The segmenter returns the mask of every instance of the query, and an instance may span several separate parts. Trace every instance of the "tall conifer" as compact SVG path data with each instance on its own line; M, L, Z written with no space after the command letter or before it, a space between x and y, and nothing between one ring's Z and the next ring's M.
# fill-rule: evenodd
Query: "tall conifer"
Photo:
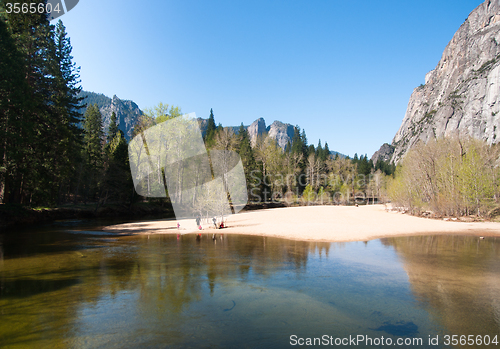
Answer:
M211 144L213 141L215 134L215 132L217 129L215 122L214 116L212 108L211 107L210 114L210 115L207 122L207 128L205 136L205 141L207 144Z
M0 203L12 202L11 188L17 175L26 153L26 148L22 146L26 140L23 137L24 113L24 109L27 102L26 97L28 93L28 86L24 76L26 76L22 53L18 50L4 19L0 16Z
M116 114L113 110L110 120L110 123L108 128L107 137L107 142L109 143L115 138L118 133L118 127Z
M54 51L53 28L47 19L46 13L16 13L4 14L10 33L20 54L24 72L23 83L19 81L19 86L26 84L26 89L19 87L25 94L17 123L20 127L16 130L9 128L9 137L15 137L18 141L15 145L18 158L15 165L11 170L7 185L9 192L5 192L8 202L23 203L38 203L51 201L54 185L54 158L51 152L52 146L50 140L52 135L47 135L47 131L52 129L52 103L51 98L53 86L53 73L51 69L52 55Z
M88 106L84 116L84 155L85 159L87 176L86 177L86 183L85 198L90 199L94 198L99 188L103 167L103 152L104 134L102 124L102 117L97 104Z

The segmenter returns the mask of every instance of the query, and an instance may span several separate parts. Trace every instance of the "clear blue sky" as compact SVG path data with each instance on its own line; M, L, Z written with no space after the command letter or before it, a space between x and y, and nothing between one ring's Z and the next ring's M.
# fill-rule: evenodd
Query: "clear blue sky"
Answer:
M476 0L358 1L317 0L255 1L199 1L181 0L177 1L81 0L73 10L61 17L71 39L74 60L81 68L82 88L88 90L135 101L142 110L162 102L180 106L185 113L194 112L205 119L213 107L216 122L228 126L250 123L262 116L268 125L277 120L298 125L306 131L309 143L328 142L330 149L352 156L356 153L370 156L385 142L391 142L403 119L409 98L414 88L424 82L425 74L436 66L446 45L471 11L483 1Z

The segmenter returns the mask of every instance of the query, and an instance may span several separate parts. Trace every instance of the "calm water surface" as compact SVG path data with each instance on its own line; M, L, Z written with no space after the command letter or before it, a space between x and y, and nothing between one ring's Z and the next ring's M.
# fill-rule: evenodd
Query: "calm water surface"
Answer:
M211 235L203 235L199 242L194 235L113 236L99 231L94 222L71 221L0 236L0 348L65 348L226 347L290 347L290 336L307 337L363 335L373 338L423 338L423 348L443 348L442 335L500 335L500 239L457 236L427 236L383 239L366 242L340 243L303 242L251 236L226 235L213 241ZM440 346L428 346L428 337L440 336Z

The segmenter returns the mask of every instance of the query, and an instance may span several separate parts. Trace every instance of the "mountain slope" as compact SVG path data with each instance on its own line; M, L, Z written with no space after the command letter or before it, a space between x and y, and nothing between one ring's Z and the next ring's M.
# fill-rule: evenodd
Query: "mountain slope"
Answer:
M93 104L97 104L102 115L103 119L104 130L108 129L112 113L115 112L117 117L118 128L124 133L127 140L131 139L134 127L138 121L139 117L143 114L137 104L129 100L121 100L115 94L112 99L102 94L86 91L82 91L79 96L85 98L81 103Z
M426 74L425 83L414 90L410 98L405 116L401 125L393 140L394 151L392 161L397 162L414 145L419 141L427 142L430 138L446 136L453 134L466 135L485 140L489 143L497 143L500 139L500 68L500 1L487 0L472 11L444 50L442 57L435 69Z

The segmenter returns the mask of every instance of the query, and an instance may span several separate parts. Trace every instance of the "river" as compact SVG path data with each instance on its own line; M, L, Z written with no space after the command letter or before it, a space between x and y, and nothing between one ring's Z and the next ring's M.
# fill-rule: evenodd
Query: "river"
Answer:
M449 235L404 237L344 243L306 242L256 236L220 235L203 234L198 240L195 235L158 235L118 236L99 230L110 221L63 221L0 235L0 346L7 348L95 348L200 347L277 348L306 345L315 338L330 346L355 337L362 340L356 347L372 347L367 340L391 340L393 347L413 347L407 345L397 346L397 340L422 340L421 348L445 348L447 335L472 335L493 340L500 330L500 239ZM428 342L437 337L437 344Z

